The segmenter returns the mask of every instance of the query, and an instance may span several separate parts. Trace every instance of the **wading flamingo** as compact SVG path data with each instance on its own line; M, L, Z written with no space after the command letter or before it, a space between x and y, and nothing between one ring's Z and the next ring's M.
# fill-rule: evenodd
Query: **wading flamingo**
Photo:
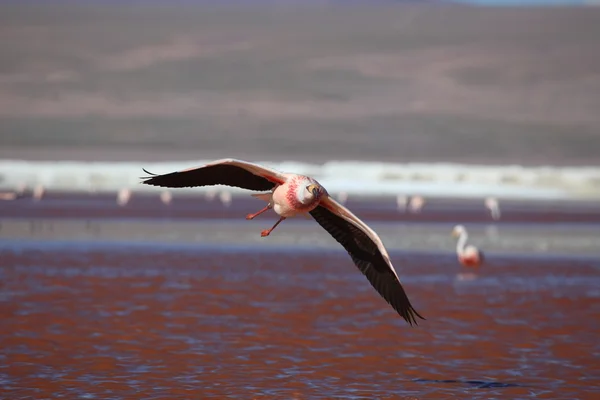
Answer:
M232 201L232 196L230 192L226 191L223 191L219 193L219 199L221 202L225 207L229 207L231 205Z
M501 215L499 204L496 198L492 197L487 197L484 202L486 208L490 211L491 217L495 220L499 220Z
M420 213L425 203L425 199L421 196L419 195L415 195L417 196L412 196L409 201L408 207L410 212L416 214L416 213Z
M130 189L124 188L117 193L117 197L116 201L118 205L122 207L126 205L130 201L132 194Z
M40 201L42 198L45 192L45 189L43 185L39 184L34 187L32 194L34 201Z
M348 252L354 263L378 292L410 325L417 324L417 317L424 319L412 306L393 267L388 254L379 236L349 210L331 198L326 190L314 178L296 174L284 173L249 162L232 159L221 159L199 167L161 175L157 175L144 170L151 177L145 177L142 183L156 186L177 188L216 185L227 185L266 193L253 194L253 196L266 201L267 205L256 213L246 215L246 219L250 220L267 211L273 209L280 217L272 228L261 231L261 236L266 237L283 221L287 218L303 215L310 215Z
M344 205L347 202L348 198L349 197L347 192L343 191L342 191L338 193L337 200L340 204Z
M478 250L475 246L471 245L466 245L468 238L468 234L465 227L462 225L456 225L452 231L452 236L458 237L457 245L456 250L459 262L463 265L469 267L478 267L483 263L484 259L483 253Z
M407 202L408 204L408 199L406 196L402 195L397 195L396 200L397 209L402 212L406 212Z
M160 195L160 199L163 204L167 205L171 204L172 200L172 194L168 191L162 191Z
M17 197L17 193L8 191L9 192L0 192L0 200L8 201L15 200Z

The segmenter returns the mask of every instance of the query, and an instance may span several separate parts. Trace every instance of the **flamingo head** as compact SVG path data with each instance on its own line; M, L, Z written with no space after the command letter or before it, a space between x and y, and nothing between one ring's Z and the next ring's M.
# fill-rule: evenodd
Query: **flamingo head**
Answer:
M316 183L311 183L306 186L306 192L308 192L304 194L305 198L309 199L321 197L324 192L324 189L320 184Z
M463 225L455 225L451 233L452 236L454 237L458 237L467 231Z

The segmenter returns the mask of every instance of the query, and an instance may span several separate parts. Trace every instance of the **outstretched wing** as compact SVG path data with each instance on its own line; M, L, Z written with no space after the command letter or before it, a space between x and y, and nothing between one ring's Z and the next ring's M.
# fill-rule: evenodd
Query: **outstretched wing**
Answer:
M355 264L378 292L410 325L417 324L416 317L424 319L412 306L398 278L383 244L377 234L347 209L329 197L325 197L317 207L310 212L313 218L337 241L346 249Z
M192 187L216 185L224 185L259 191L266 191L285 182L285 176L279 172L259 165L244 161L232 159L221 159L202 166L162 175L156 175L151 173L144 169L145 172L153 176L141 178L145 180L142 183L150 185L173 188Z

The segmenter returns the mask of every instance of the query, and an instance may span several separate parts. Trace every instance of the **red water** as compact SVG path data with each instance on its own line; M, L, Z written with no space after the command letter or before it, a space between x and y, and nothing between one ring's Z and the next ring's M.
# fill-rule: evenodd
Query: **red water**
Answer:
M150 399L199 398L275 398L288 399L375 398L390 399L491 398L598 399L600 395L600 259L497 256L475 276L460 269L452 256L396 252L391 254L414 306L427 319L412 329L379 297L341 249L307 252L264 248L198 249L188 245L100 244L81 242L0 241L0 347L0 397L13 399L72 398Z

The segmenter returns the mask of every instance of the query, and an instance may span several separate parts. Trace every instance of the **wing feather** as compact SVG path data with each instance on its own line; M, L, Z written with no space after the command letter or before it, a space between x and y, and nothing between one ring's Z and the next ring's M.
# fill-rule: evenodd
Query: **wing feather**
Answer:
M314 219L337 241L342 245L349 254L354 263L367 278L371 284L386 301L411 325L417 325L417 317L424 319L412 306L393 268L383 245L377 234L344 207L329 198L325 198L320 205L310 212Z
M234 159L224 159L212 162L203 166L161 175L154 174L144 169L147 174L152 175L149 177L145 177L142 183L155 186L175 188L220 185L230 186L259 191L267 191L285 182L285 176L279 172L256 164Z

